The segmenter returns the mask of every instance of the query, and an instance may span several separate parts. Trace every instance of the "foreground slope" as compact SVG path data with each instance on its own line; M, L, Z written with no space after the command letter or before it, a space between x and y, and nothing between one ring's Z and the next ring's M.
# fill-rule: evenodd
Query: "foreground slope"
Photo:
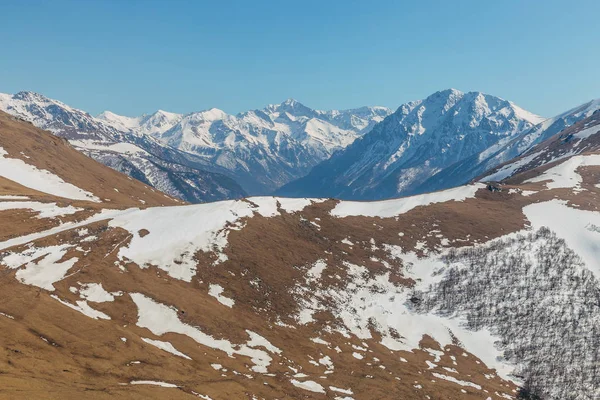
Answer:
M586 154L583 162L563 165L556 173L548 165L499 186L500 191L481 183L413 197L376 202L261 197L204 204L162 207L153 197L133 197L121 186L86 185L65 171L25 158L23 162L39 171L4 177L0 198L0 266L0 398L30 397L39 399L178 398L228 399L245 398L370 399L374 398L489 399L515 398L520 385L549 399L584 399L600 395L597 366L600 347L597 244L600 219L597 203L600 162L595 154ZM30 177L44 168L75 188L69 194L40 186ZM23 143L13 149L1 141L4 160L34 153L35 143ZM131 192L150 196L140 185Z

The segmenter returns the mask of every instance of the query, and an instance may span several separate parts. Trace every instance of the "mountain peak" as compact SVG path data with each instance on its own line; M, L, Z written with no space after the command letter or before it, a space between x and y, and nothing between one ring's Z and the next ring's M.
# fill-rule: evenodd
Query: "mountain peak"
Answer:
M29 91L21 91L13 95L13 98L18 100L27 101L32 101L36 102L45 101L49 101L50 99L43 95L35 92Z
M220 109L214 107L209 109L197 112L192 113L192 115L198 118L208 121L214 121L219 120L225 118L228 114L224 111Z
M442 98L446 99L455 98L459 98L464 97L465 93L459 90L452 88L448 88L450 89L446 89L438 91L432 94L426 98L426 101L432 99L437 99Z
M181 114L170 112L159 109L153 114L156 115L162 115L171 118L173 118L181 116Z
M462 95L465 93L455 88L449 88L436 92L443 95Z
M103 119L111 119L121 117L120 115L116 114L111 111L107 110L105 110L97 115L96 118Z
M297 105L302 105L300 102L293 98L289 98L287 99L280 104L283 106L289 106L293 107Z

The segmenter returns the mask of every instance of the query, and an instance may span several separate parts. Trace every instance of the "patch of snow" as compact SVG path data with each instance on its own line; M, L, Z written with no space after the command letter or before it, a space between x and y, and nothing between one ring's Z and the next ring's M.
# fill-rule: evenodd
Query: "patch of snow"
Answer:
M138 209L129 209L127 210L103 210L100 212L83 221L77 222L68 222L56 227L50 229L12 238L0 243L0 250L2 250L15 246L21 245L40 239L66 231L84 226L95 222L112 218L116 216L123 216Z
M550 181L546 183L547 189L566 188L579 188L582 182L581 176L577 172L578 167L593 166L600 166L600 155L596 154L591 155L585 155L573 156L566 161L545 171L543 174L525 181L527 183Z
M232 308L235 303L236 302L232 299L221 295L221 294L224 290L225 289L221 286L217 284L210 284L209 287L209 295L213 297L222 304L230 308Z
M75 256L62 262L59 262L72 246L64 244L40 248L32 247L20 253L10 253L3 257L1 261L11 269L15 269L25 265L25 267L17 271L16 278L23 283L39 287L51 291L55 290L53 284L63 279L68 271L79 260Z
M523 212L535 230L543 227L547 227L556 234L559 238L564 239L566 243L574 252L580 256L588 268L600 279L600 230L593 227L600 227L600 213L592 211L582 210L575 209L567 206L564 201L554 199L546 202L530 204L523 208Z
M83 200L87 201L100 202L100 199L92 194L71 184L66 182L61 178L54 174L46 170L41 170L32 165L26 163L20 159L7 157L8 153L0 146L0 176L32 189L45 193L65 198L76 200Z
M142 338L143 341L162 350L186 359L191 360L191 358L185 354L179 351L169 342L162 342L164 341L155 340L147 338Z
M316 281L320 279L323 271L326 269L327 265L326 261L322 259L318 259L307 272L306 274L308 282L309 281Z
M86 300L93 302L99 303L106 302L110 302L114 301L115 297L123 294L120 292L108 293L103 287L101 283L88 283L83 285L80 291L81 296Z
M130 259L142 267L154 265L168 272L171 277L190 282L196 271L195 253L199 251L218 253L218 262L228 259L222 252L227 245L227 238L230 230L241 228L243 218L252 217L256 212L265 217L271 217L279 214L277 207L278 202L289 211L299 209L305 202L294 199L282 199L271 197L255 197L247 200L234 200L184 206L150 208L131 212L121 216L117 216L108 224L113 227L120 227L129 231L132 235L129 245L121 248L118 254L120 259ZM136 233L142 229L147 229L150 233L142 238ZM256 208L250 202L258 206Z
M51 297L55 299L64 305L85 315L93 319L101 319L110 320L111 318L107 315L90 307L86 301L77 301L75 305L62 300L56 295L51 295Z
M247 334L249 335L250 339L246 344L250 347L263 347L271 353L280 354L282 353L282 350L270 343L267 339L260 335L250 330L246 330Z
M582 130L574 134L573 137L581 140L582 139L586 139L593 135L594 135L600 132L600 125L596 125Z
M325 393L323 386L311 380L305 381L299 381L295 379L290 380L290 382L295 386L305 390L317 393Z
M458 384L459 385L467 387L472 387L476 389L481 390L481 386L477 384L471 382L459 380L451 376L449 376L437 373L433 372L435 373L432 373L436 378L441 379Z
M231 356L235 354L250 357L255 366L252 368L255 372L266 373L272 359L267 352L252 348L246 344L234 345L229 341L225 339L216 339L197 328L183 323L179 320L176 309L167 306L156 302L152 299L140 293L129 293L138 308L138 318L137 325L143 328L147 328L154 334L158 336L171 332L186 335L201 345L220 350Z
M174 384L159 381L141 380L134 380L136 381L131 381L130 384L135 385L151 385L158 386L166 388L178 388L178 386Z
M505 165L494 173L484 177L479 182L500 181L507 178L511 176L520 168L528 164L541 154L542 154L542 151L533 153L514 162Z
M333 391L345 394L352 395L353 393L354 392L350 389L346 389L338 388L333 386L329 386L329 389Z
M44 203L29 201L13 201L9 202L0 202L0 211L18 209L27 209L38 213L35 218L51 218L61 216L70 215L82 210L84 209L71 206L61 207L57 206L56 203Z

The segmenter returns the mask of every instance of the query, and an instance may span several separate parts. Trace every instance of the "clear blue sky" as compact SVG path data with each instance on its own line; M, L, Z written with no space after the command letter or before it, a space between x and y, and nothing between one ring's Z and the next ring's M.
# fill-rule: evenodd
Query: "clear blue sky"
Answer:
M121 114L135 115L160 109L177 112L187 112L216 107L232 113L260 107L292 97L312 107L326 109L374 105L396 106L446 88L481 91L511 100L529 110L548 117L600 95L600 0L559 1L555 0L357 1L309 0L275 1L188 1L30 0L2 2L0 32L2 51L0 58L0 93L34 90L95 114L108 109Z

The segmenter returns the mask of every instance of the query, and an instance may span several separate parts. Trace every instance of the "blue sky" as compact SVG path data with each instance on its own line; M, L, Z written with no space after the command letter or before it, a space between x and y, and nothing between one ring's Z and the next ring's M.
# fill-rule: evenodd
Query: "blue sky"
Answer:
M34 90L95 114L107 109L121 114L135 115L160 109L179 113L217 107L233 113L274 103L293 97L311 107L325 109L378 105L395 107L407 101L423 98L436 91L452 87L465 91L481 91L508 99L531 111L549 117L600 95L600 32L597 27L600 4L597 0L557 1L478 0L434 1L310 1L187 1L31 0L3 3L0 30L3 50L0 60L0 93Z

